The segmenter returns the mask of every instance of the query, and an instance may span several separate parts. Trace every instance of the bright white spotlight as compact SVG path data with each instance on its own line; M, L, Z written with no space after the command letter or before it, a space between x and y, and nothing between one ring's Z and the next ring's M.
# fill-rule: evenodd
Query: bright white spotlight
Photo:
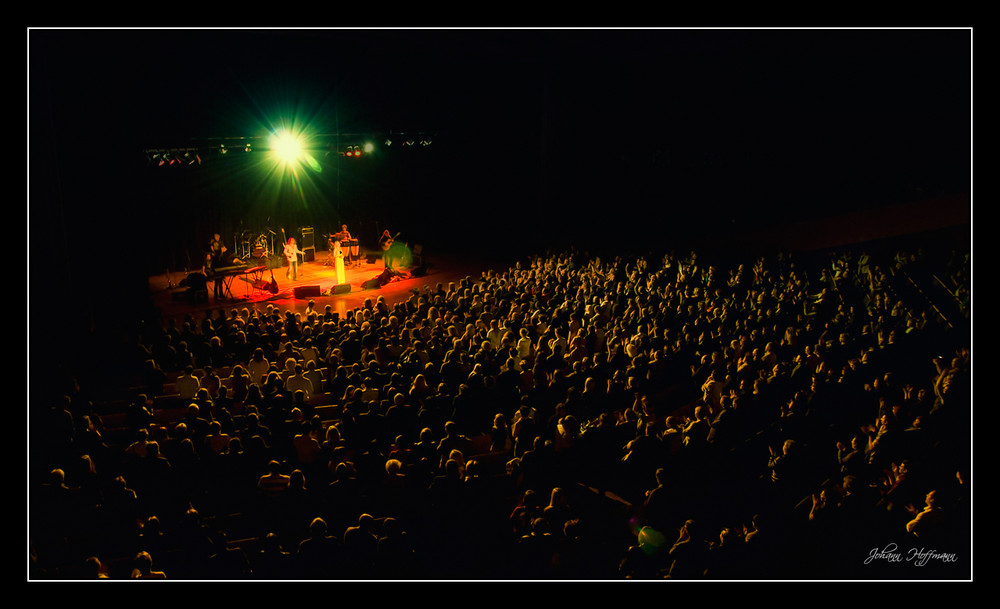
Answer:
M298 138L286 131L272 135L271 140L271 149L274 156L283 162L288 163L292 163L299 160L302 154L302 145Z

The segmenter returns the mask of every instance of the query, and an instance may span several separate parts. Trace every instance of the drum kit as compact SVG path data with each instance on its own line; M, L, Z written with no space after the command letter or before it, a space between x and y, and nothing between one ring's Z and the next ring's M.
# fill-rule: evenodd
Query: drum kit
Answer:
M265 259L271 256L275 251L274 246L275 232L269 228L265 228L263 232L251 231L244 231L236 235L237 253L238 257L244 259Z

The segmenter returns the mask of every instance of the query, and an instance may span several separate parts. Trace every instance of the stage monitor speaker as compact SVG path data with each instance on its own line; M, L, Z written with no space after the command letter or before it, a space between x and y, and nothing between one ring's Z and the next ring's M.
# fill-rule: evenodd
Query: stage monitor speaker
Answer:
M377 277L365 281L362 285L363 289L367 290L380 288L381 285Z
M427 267L422 265L418 267L410 269L410 273L411 277L422 277L426 275L427 271Z
M351 285L347 283L344 284L340 284L336 285L331 288L331 294L343 294L351 292Z
M305 286L296 286L293 290L294 298L298 299L305 298L316 297L320 296L320 289L318 285L309 285Z
M315 247L304 247L303 250L303 256L304 262L313 262L315 259Z

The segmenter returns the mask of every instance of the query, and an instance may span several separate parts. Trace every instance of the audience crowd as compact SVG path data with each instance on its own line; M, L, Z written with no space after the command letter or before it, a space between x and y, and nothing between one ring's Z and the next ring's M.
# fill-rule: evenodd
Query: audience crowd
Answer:
M745 260L704 260L695 253L602 258L577 251L553 252L452 284L424 285L396 304L377 296L344 315L310 305L305 314L252 303L146 322L120 366L135 379L117 401L94 395L79 381L60 400L31 413L33 454L29 475L29 572L37 579L298 580L540 580L695 579L737 580L962 578L968 576L972 410L968 255L896 251L893 256L846 250L801 257L784 254ZM906 555L912 547L928 553L920 565Z

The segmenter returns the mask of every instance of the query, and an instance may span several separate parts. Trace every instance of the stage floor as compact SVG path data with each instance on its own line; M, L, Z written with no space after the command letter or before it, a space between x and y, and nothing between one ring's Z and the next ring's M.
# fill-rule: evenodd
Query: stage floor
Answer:
M334 267L327 251L317 251L314 261L300 263L296 282L286 278L287 265L272 258L269 266L258 274L263 282L270 283L272 275L277 285L277 294L265 289L254 288L253 275L235 275L228 284L231 297L219 300L212 298L213 280L208 281L208 300L191 301L183 284L187 274L182 272L156 275L149 277L149 291L152 302L162 318L180 318L187 314L222 309L229 311L234 308L265 309L269 304L283 311L304 312L310 299L314 301L316 310L323 312L327 305L343 316L347 311L363 306L366 299L376 299L382 295L390 306L407 299L416 291L423 291L424 285L432 289L440 283L447 287L450 282L458 282L464 278L478 279L488 268L485 263L464 257L437 257L425 260L424 274L417 276L414 267L397 267L401 274L380 287L366 287L366 283L382 274L385 266L380 256L369 262L369 257L363 255L356 267L345 263L345 284L351 288L349 292L333 293L332 288L338 284Z

